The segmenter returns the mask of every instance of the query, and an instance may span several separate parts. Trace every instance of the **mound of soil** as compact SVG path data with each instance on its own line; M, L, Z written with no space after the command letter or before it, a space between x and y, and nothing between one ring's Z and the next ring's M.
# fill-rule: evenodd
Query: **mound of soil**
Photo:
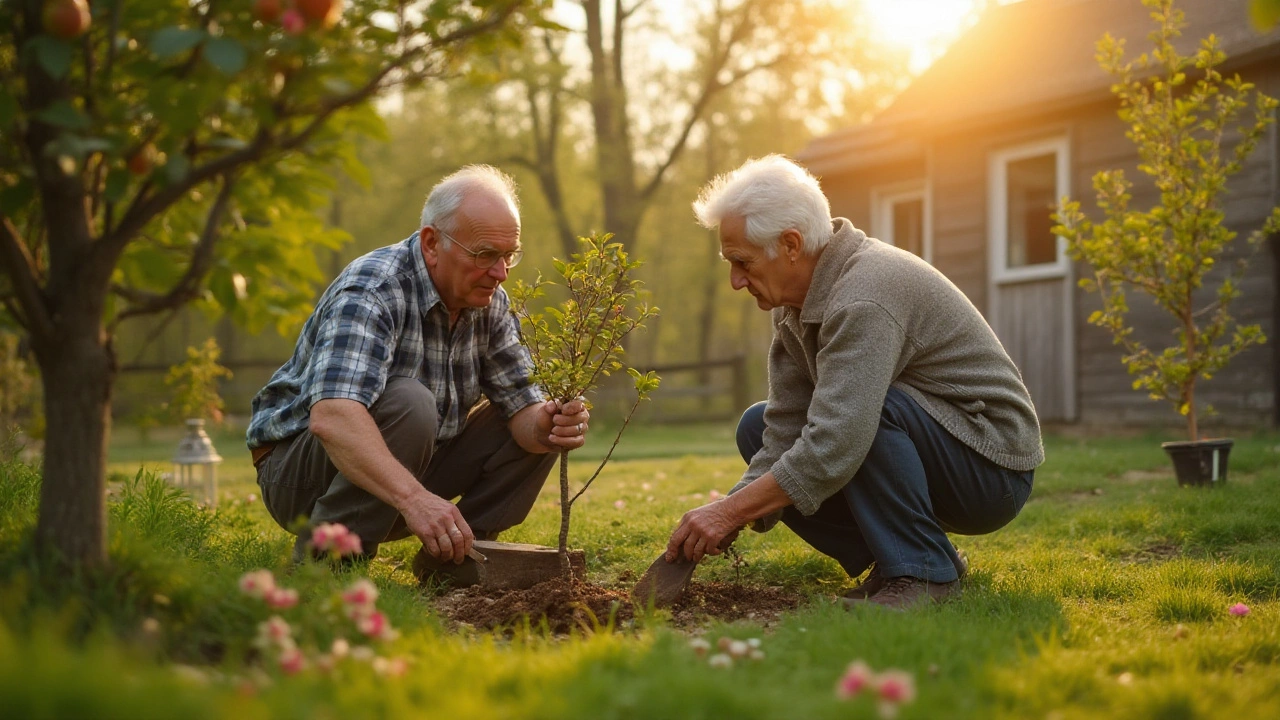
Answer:
M604 588L575 579L571 583L557 577L526 589L487 589L477 585L448 593L437 601L438 610L452 622L487 630L498 629L510 631L522 626L526 617L531 627L540 628L543 618L552 634L567 634L574 630L589 632L606 625L612 614L616 626L634 618L634 609L628 594Z
M450 622L486 630L501 629L509 632L523 625L527 616L530 627L540 628L545 617L546 627L554 634L566 634L575 630L589 632L606 625L612 615L615 627L623 626L637 615L629 593L597 586L577 580L570 583L562 579L553 579L523 590L488 589L477 586L453 591L438 599L437 608ZM700 583L692 581L682 597L670 608L672 625L681 629L695 629L714 619L725 621L750 620L769 626L783 613L796 609L804 599L801 595L776 587L752 587L720 582Z
M672 607L672 624L683 629L689 629L703 625L710 619L725 621L749 620L768 626L774 623L782 613L795 610L803 601L803 596L779 587L754 587L722 582L711 582L705 583L691 582L683 595Z

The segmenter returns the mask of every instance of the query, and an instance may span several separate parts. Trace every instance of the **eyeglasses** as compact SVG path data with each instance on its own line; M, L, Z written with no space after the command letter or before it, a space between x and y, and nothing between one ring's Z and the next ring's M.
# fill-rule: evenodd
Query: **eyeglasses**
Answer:
M437 227L436 229L442 236L460 247L466 252L471 255L475 264L478 268L485 269L491 268L501 259L508 270L519 264L523 256L523 249L512 250L504 253L494 249L486 249L475 251L458 241L450 235Z

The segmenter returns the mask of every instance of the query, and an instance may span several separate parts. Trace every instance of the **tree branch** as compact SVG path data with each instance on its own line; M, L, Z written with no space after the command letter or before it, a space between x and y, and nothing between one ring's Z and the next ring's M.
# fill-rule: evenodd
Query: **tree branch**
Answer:
M219 226L232 194L235 179L223 176L221 187L208 212L203 230L192 253L191 262L183 276L164 295L150 295L127 291L120 294L146 300L140 304L123 310L112 323L112 329L130 317L151 314L177 308L198 296L202 282L212 266L213 254L219 234Z
M138 196L114 229L107 229L102 239L94 246L94 262L109 272L127 244L147 223L200 184L262 158L269 152L287 152L303 145L339 110L357 105L373 97L382 87L383 81L392 73L431 51L466 40L495 28L507 19L522 3L518 0L511 0L486 19L442 36L433 44L408 50L374 74L362 87L324 102L313 113L313 117L294 135L280 139L264 128L260 129L252 142L244 148L221 156L193 169L183 178L148 197Z
M15 227L7 216L0 215L0 267L3 267L11 279L17 300L25 315L18 320L25 320L24 326L33 336L44 339L52 335L54 328L53 322L45 305L44 298L37 279L37 269L34 261Z
M629 8L623 9L621 6L621 2L619 2L619 13L622 20L624 21L628 19L636 12L646 5L651 0L638 0Z
M625 418L608 452L590 478L586 481L582 487L567 503L571 506L589 488L592 483L598 476L611 457L622 435L643 398L638 395L635 402Z

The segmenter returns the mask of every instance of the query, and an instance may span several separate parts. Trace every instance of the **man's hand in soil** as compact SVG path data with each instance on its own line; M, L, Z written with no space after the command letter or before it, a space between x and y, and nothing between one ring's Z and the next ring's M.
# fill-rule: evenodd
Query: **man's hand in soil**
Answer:
M713 502L690 511L685 514L669 541L666 553L667 562L674 562L682 556L694 562L700 562L705 555L718 555L736 538L743 524L732 511L726 499Z
M455 504L424 490L411 503L400 509L410 531L420 539L429 554L444 562L462 563L475 540L474 534Z
M696 563L708 554L717 556L736 539L739 530L750 522L791 504L789 497L778 485L772 473L768 472L727 497L687 512L669 540L666 556L668 562L674 562L682 555Z

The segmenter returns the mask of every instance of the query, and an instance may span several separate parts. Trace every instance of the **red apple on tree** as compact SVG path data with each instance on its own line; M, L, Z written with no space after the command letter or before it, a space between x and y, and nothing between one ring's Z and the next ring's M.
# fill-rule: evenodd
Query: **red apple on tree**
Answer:
M133 174L139 176L148 174L153 168L157 153L155 146L148 143L131 155L126 162L129 171Z
M310 23L318 24L321 28L326 29L330 28L336 24L342 12L342 0L295 0L295 5L300 14Z
M266 24L273 24L280 16L282 11L281 0L255 0L253 7L253 14L256 19Z
M63 39L73 39L83 34L89 27L91 20L90 12L86 0L51 0L45 3L43 13L43 25L46 32Z

